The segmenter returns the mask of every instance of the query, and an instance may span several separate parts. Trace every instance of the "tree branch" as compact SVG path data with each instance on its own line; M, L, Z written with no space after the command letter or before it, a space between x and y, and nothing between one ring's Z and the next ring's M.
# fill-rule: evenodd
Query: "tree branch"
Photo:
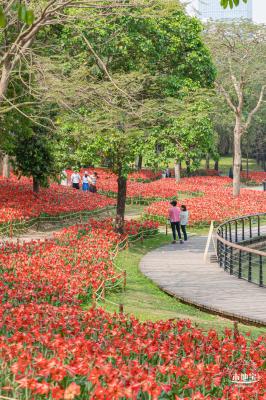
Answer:
M251 122L254 115L259 109L262 103L264 95L264 93L266 86L264 85L263 85L260 92L259 98L256 105L253 109L249 114L247 118L247 120L244 126L244 129L247 130Z
M220 91L223 95L227 102L229 106L234 112L235 113L237 113L237 109L235 105L233 103L228 92L225 89L222 84L215 83L217 84L215 84L216 86Z

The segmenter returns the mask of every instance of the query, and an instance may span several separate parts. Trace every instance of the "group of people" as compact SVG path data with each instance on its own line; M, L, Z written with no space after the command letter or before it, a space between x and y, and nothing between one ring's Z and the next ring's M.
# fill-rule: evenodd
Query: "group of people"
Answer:
M188 223L189 215L188 211L185 205L183 205L179 208L177 205L177 200L170 201L171 206L169 210L169 220L171 224L173 239L172 243L175 244L177 241L177 237L178 235L179 242L182 243L188 239L186 228ZM81 178L79 171L74 171L71 176L71 184L73 188L79 190L80 188L80 184L82 184L82 191L89 191L95 193L97 192L97 187L96 187L98 175L97 172L93 172L90 176L86 170ZM61 184L66 185L68 184L66 171L63 171L62 176ZM183 239L181 238L183 234Z
M173 235L173 239L172 244L176 243L177 239L176 232L178 236L178 238L180 243L185 243L183 242L188 240L187 234L186 227L188 223L189 215L189 214L185 205L181 205L181 208L177 207L177 202L178 201L174 200L170 202L171 206L169 210L169 218L171 225ZM183 235L183 239L182 240L181 230Z
M73 188L78 190L80 189L80 185L82 185L82 191L86 192L87 191L91 191L89 192L95 193L97 192L97 188L96 186L98 177L97 172L93 172L93 174L89 175L90 174L86 171L85 171L83 176L81 177L80 173L78 171L74 171L71 176L71 184Z
M162 173L162 178L171 178L171 172L169 168L167 166L166 170Z

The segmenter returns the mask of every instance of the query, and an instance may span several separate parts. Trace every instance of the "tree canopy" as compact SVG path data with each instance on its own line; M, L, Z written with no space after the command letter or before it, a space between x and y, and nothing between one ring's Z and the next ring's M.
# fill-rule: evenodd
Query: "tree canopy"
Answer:
M80 157L85 165L108 159L111 169L118 174L118 179L125 188L127 175L137 155L142 154L146 145L152 143L157 134L160 140L162 128L166 132L177 132L182 139L190 143L183 146L190 148L191 156L196 152L200 133L206 130L204 138L208 141L213 133L209 120L203 121L208 109L205 103L188 106L190 93L212 86L215 76L215 70L208 51L201 38L202 25L197 19L187 16L178 4L171 11L158 0L157 5L159 16L143 16L137 8L130 15L114 16L101 18L91 27L84 23L76 26L76 36L66 27L61 34L64 49L71 45L71 57L67 73L78 65L82 64L78 80L74 86L80 91L80 104L72 105L79 117L71 112L65 113L59 119L59 131L62 135L57 150L59 154L69 148L69 158L75 162ZM120 191L117 196L121 206L118 224L120 229L123 222L125 199L120 203ZM197 124L191 132L192 116L198 117ZM189 114L191 119L190 128L185 122ZM187 99L186 107L180 106ZM82 80L82 91L79 84ZM212 147L210 143L205 147Z

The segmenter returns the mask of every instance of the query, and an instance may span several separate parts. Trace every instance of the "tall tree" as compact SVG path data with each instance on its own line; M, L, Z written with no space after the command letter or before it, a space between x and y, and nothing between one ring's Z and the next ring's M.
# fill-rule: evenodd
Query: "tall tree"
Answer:
M67 31L65 41L74 40L76 45L71 48L72 63L82 60L87 81L83 89L87 94L87 99L82 101L83 105L82 109L86 121L80 132L90 132L92 128L96 139L90 134L86 141L99 145L99 134L105 137L105 146L101 145L93 153L105 155L109 152L109 158L113 159L112 168L118 175L117 224L117 230L123 231L126 179L130 166L141 152L139 137L148 140L150 131L156 126L163 124L162 120L179 111L178 101L182 98L181 92L185 88L207 87L213 83L215 73L209 53L203 43L200 35L202 27L198 19L187 17L178 4L172 5L170 9L166 3L157 0L155 6L157 15L144 15L137 9L131 15L99 19L92 29L85 24L78 25L76 38Z
M7 101L10 110L21 105L13 98L6 98L8 88L12 75L20 76L21 64L28 64L28 68L32 61L30 51L33 47L36 40L37 35L48 26L65 24L67 22L71 22L73 27L74 21L82 19L89 20L93 20L102 13L112 13L113 10L117 10L125 8L129 9L131 5L130 1L126 3L122 0L46 0L42 1L30 0L4 0L0 6L0 107ZM134 7L144 3L142 1L134 0L132 6ZM70 13L69 10L76 10Z
M254 116L258 111L262 105L264 99L266 75L266 26L243 22L234 22L236 23L226 24L221 23L209 25L206 36L207 43L209 44L218 71L216 83L217 90L219 95L224 97L228 107L234 116L234 129L233 133L234 143L233 188L233 195L238 196L240 192L241 148L241 141L243 136L247 131L251 123ZM251 100L247 103L247 97Z
M43 116L49 116L49 109L36 110L32 110L25 106L20 109L26 114L24 115L15 110L4 115L3 124L0 140L0 146L3 151L11 157L11 162L14 171L19 177L23 175L32 178L33 184L33 191L38 193L40 186L47 186L49 177L55 177L56 173L55 164L52 149L54 142L54 136L53 131L45 129L41 124L37 125L26 116L31 115L35 112ZM47 128L49 127L47 123Z

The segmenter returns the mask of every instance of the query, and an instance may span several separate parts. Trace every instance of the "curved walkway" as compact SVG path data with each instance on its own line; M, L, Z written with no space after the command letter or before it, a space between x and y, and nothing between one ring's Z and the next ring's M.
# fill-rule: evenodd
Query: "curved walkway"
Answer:
M185 302L209 311L244 322L266 326L266 289L257 286L246 281L230 275L218 266L216 262L212 263L209 256L206 265L203 260L203 255L207 239L208 238L201 236L190 237L188 242L184 244L170 244L152 251L143 257L140 264L140 268L144 275L151 279L163 290L168 293Z

